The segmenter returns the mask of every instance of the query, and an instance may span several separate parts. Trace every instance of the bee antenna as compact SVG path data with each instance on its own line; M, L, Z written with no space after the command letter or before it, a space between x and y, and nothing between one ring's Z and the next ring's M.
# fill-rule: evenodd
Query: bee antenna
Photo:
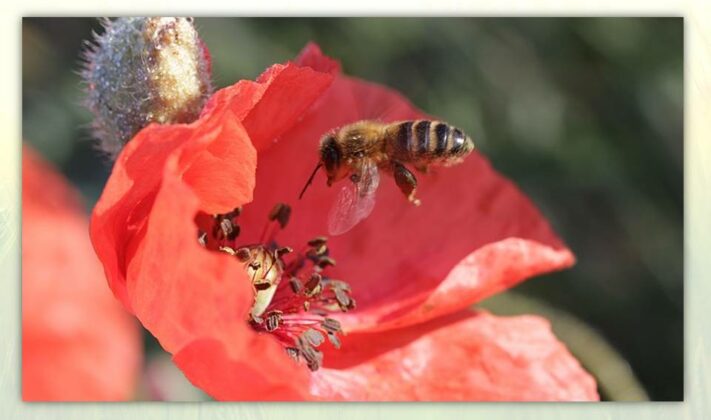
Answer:
M322 166L322 162L319 162L312 173L302 190L299 196L300 200L303 196L306 190L312 182L312 181L320 167Z

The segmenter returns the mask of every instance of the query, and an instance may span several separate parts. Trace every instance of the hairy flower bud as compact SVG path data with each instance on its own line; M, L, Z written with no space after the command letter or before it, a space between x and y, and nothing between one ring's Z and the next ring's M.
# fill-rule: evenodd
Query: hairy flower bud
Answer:
M129 140L141 129L151 123L186 123L194 121L199 115L212 89L210 78L210 59L208 50L200 38L190 18L156 17L130 17L104 21L105 32L95 36L95 43L90 43L84 54L85 64L82 75L86 84L87 94L85 103L94 115L92 126L101 150L114 157Z

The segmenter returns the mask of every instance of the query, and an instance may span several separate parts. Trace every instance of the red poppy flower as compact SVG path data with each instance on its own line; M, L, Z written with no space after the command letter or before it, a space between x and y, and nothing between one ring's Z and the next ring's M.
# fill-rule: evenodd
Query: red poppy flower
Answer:
M293 360L294 350L285 345L292 327L310 323L317 312L297 314L303 318L274 319L276 331L247 322L254 299L254 289L243 264L225 253L214 252L214 235L229 235L235 227L243 244L263 243L265 219L276 202L291 204L291 223L278 234L279 245L298 246L327 231L325 219L337 188L326 188L322 173L302 200L295 199L317 161L318 140L328 130L355 121L375 118L392 121L426 117L399 94L384 87L341 75L338 63L322 55L316 45L309 45L295 62L272 66L254 82L244 80L213 95L197 121L188 125L149 126L132 139L120 155L92 217L91 236L114 293L158 339L193 384L220 400L597 400L596 384L551 332L548 322L535 316L500 318L467 307L534 275L570 266L575 259L527 198L475 151L462 164L421 177L418 193L423 205L413 208L389 178L382 180L373 214L347 234L329 239L328 246L338 265L328 268L328 276L349 282L351 297L333 289L330 302L347 303L352 296L359 305L351 312L329 316L339 321L344 334L340 348L322 344L323 360L307 348L295 353L321 367L315 373ZM215 223L237 219L232 209L243 206L237 227L229 223L207 240L209 214L218 215ZM280 285L270 307L279 308L285 288ZM332 336L324 322L320 331ZM197 241L198 224L204 234Z
M22 394L25 401L88 401L125 400L131 398L135 388L140 360L141 343L138 326L115 300L104 283L102 270L89 241L87 219L78 203L78 196L57 173L28 147L24 145L22 159L23 203L22 216Z

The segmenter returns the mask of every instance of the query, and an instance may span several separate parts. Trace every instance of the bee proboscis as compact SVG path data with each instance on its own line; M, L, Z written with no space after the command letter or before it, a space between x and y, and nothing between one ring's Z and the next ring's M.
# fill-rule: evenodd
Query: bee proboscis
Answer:
M320 160L300 194L300 199L321 167L326 171L328 186L345 178L349 179L339 192L328 218L328 227L330 235L337 235L347 232L372 212L375 204L375 195L380 179L380 170L393 176L399 188L411 203L418 206L421 202L416 196L417 180L414 175L404 164L410 164L419 171L426 172L431 165L450 166L461 162L474 148L474 142L463 131L444 122L432 120L414 120L386 123L364 120L341 127L324 135L320 143Z

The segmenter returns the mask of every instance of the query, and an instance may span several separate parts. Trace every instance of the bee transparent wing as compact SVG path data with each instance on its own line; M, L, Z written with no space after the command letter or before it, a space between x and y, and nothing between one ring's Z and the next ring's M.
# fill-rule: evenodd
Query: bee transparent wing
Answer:
M379 182L379 172L375 162L368 160L362 166L359 174L356 174L356 181L345 182L338 194L335 202L329 213L328 220L328 229L330 235L340 235L350 230L362 220L366 218L373 210L375 203L375 195Z

